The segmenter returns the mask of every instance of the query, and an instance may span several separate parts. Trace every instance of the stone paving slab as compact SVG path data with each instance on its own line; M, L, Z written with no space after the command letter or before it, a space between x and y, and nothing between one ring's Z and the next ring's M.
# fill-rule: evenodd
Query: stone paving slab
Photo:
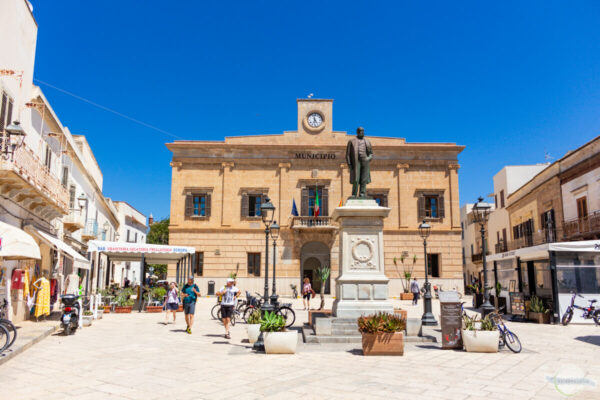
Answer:
M184 333L183 315L178 313L176 325L164 325L164 314L108 314L101 320L71 336L52 335L32 348L0 366L0 400L57 399L228 399L235 397L242 399L379 399L384 398L439 399L564 399L546 379L568 364L580 369L589 380L600 382L599 346L595 341L600 335L600 329L593 326L555 326L508 322L509 327L519 335L525 349L520 355L507 351L491 354L467 353L463 351L441 350L438 343L406 343L404 357L365 357L355 344L305 346L301 344L296 355L269 355L253 353L248 343L244 324L237 324L232 330L232 340L224 340L222 325L208 316L215 299L200 299L197 308L196 322L192 336ZM571 398L582 399L599 399L600 393L597 385ZM307 314L296 299L297 327L306 322ZM396 301L407 308L410 317L417 317L423 309ZM434 312L438 318L439 307L436 303Z
M0 354L0 366L14 357L20 354L53 333L57 331L59 324L57 321L48 320L46 321L37 322L31 321L24 321L16 324L17 332L17 338L11 347Z

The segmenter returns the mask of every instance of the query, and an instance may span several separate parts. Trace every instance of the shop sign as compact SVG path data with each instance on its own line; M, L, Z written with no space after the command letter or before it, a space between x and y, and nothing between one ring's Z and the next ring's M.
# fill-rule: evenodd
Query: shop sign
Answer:
M524 294L520 292L511 292L509 293L511 304L511 314L514 315L525 316L525 311Z

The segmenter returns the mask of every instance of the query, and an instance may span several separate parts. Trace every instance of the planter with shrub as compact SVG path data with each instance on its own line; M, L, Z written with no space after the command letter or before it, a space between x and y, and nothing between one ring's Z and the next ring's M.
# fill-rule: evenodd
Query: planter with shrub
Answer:
M260 334L261 322L262 317L260 309L255 309L250 315L247 320L247 328L249 343L253 344L257 341Z
M358 329L362 336L362 346L364 355L403 355L404 347L403 332L406 327L406 320L395 314L379 313L374 315L358 317Z
M164 298L166 295L166 289L162 287L154 287L143 294L148 303L153 302L158 302L162 305L150 305L146 306L146 312L151 313L159 313L163 311Z
M134 300L130 298L133 294L133 290L130 288L125 288L118 292L114 300L115 304L114 311L116 313L131 313L134 302Z
M93 317L93 313L90 311L86 311L83 313L82 320L82 324L84 327L88 327L92 325Z
M530 300L528 318L532 321L536 322L540 324L550 324L550 310L544 305L543 301L538 296L532 295Z
M467 352L498 352L499 338L499 332L488 315L483 320L477 321L477 315L470 317L466 315L463 318L463 328L461 331L464 347Z
M284 317L271 312L266 312L264 316L261 320L261 324L260 329L263 333L263 340L266 354L295 354L298 340L298 333L295 331L286 331L285 328L286 321Z

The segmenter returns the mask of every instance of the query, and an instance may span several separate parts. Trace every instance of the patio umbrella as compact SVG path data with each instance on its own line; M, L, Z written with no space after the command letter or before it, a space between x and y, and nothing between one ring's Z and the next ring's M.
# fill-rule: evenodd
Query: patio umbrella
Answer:
M16 227L0 221L0 259L10 260L27 259L41 259L40 250L39 246L32 237L24 231Z

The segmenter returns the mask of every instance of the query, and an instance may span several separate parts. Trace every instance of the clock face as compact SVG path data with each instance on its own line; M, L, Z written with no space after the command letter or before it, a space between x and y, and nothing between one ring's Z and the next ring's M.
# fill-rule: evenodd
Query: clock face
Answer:
M323 122L323 120L322 116L318 113L313 113L309 115L307 121L310 126L314 128L316 128L320 126Z

